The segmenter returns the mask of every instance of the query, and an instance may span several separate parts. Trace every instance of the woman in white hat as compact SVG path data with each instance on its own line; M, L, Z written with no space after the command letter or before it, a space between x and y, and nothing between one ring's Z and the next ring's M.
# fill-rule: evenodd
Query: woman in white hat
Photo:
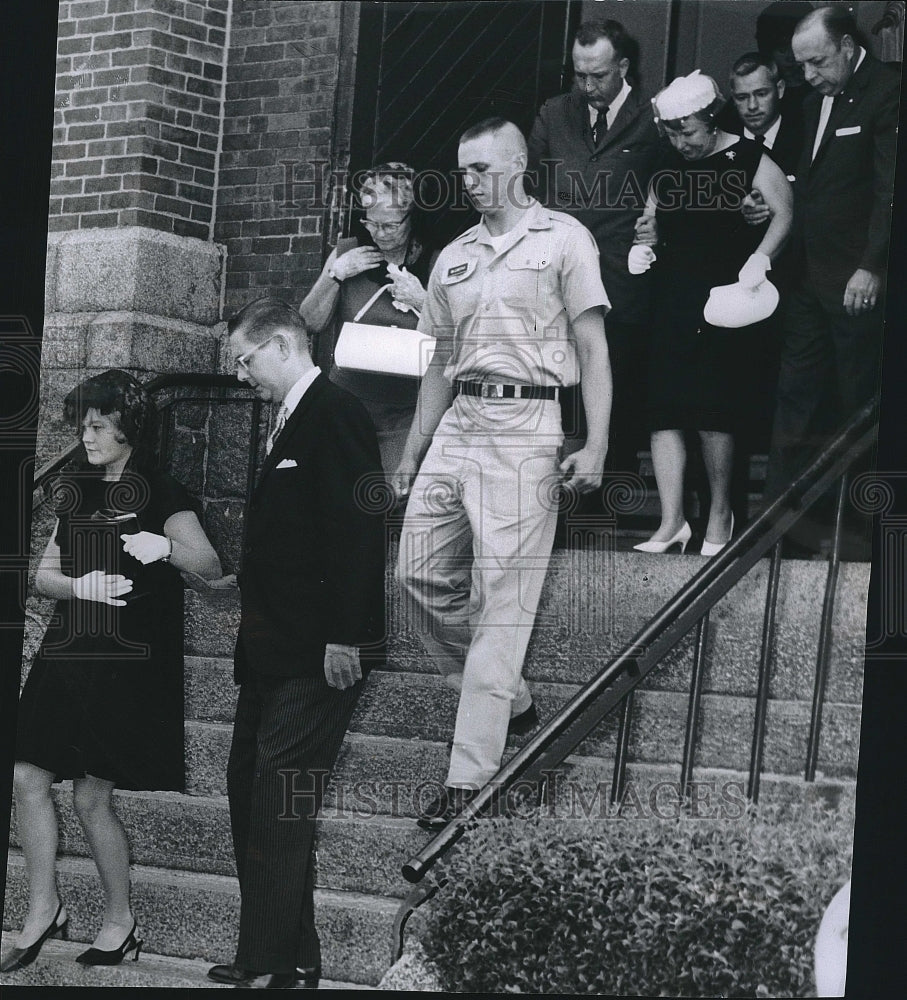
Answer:
M683 510L683 486L686 458L684 431L698 431L712 499L701 554L714 556L730 540L734 528L730 502L730 479L733 456L733 433L738 423L748 375L745 335L739 330L717 327L706 321L703 312L713 287L740 282L743 297L766 281L766 274L788 235L792 214L792 190L782 171L753 141L722 131L714 120L724 102L713 79L697 71L676 79L653 99L656 123L672 144L662 167L652 179L646 211L637 223L637 245L630 252L629 269L639 272L654 262L655 298L650 358L648 411L652 457L661 506L661 524L651 539L635 547L641 551L665 552L677 544L683 552L692 533ZM747 226L740 207L752 188L758 188L773 213L768 228Z

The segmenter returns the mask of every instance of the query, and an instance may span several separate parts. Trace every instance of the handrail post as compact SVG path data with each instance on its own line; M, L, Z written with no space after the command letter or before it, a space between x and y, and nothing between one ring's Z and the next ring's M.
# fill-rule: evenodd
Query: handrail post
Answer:
M610 801L613 806L621 801L624 793L626 781L626 767L629 749L630 728L635 696L635 689L629 692L623 702L619 721L610 795Z
M815 780L819 751L825 692L827 684L831 646L832 622L840 565L840 539L843 520L843 513L848 477L846 471L840 478L835 507L835 523L832 550L829 557L826 585L823 603L816 663L816 670L804 777L808 783Z
M681 769L681 798L687 800L691 787L696 743L698 732L698 722L705 668L705 657L707 645L709 622L709 612L707 611L697 624L695 633L691 682L686 723L683 755Z
M770 683L770 676L773 654L777 602L779 589L782 541L778 540L772 550L766 592L766 597L755 708L753 736L751 751L747 796L754 803L758 802L764 750L765 733Z

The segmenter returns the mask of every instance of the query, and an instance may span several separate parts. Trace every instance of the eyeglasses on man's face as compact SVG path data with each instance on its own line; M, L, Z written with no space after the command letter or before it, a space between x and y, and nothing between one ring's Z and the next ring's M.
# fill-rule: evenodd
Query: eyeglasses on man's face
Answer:
M249 370L249 361L256 352L275 339L276 334L266 339L235 359L235 364L237 371L241 368L248 372Z

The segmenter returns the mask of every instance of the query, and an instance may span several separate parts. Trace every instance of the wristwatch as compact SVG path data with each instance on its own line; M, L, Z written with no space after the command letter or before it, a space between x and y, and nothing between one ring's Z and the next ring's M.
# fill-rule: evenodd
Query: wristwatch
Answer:
M327 273L328 277L332 279L339 284L342 284L342 279L334 272L333 264L328 268Z
M166 535L169 545L169 550L167 554L161 557L160 561L165 563L169 563L171 559L173 551L173 544L172 540Z

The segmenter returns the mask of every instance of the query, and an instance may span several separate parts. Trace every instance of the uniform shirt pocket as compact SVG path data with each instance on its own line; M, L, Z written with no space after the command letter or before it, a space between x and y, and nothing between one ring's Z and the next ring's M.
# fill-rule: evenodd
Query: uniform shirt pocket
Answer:
M522 305L537 312L540 303L547 301L555 290L551 286L555 270L552 264L550 253L526 253L511 253L506 260L507 272L504 300L516 306Z

